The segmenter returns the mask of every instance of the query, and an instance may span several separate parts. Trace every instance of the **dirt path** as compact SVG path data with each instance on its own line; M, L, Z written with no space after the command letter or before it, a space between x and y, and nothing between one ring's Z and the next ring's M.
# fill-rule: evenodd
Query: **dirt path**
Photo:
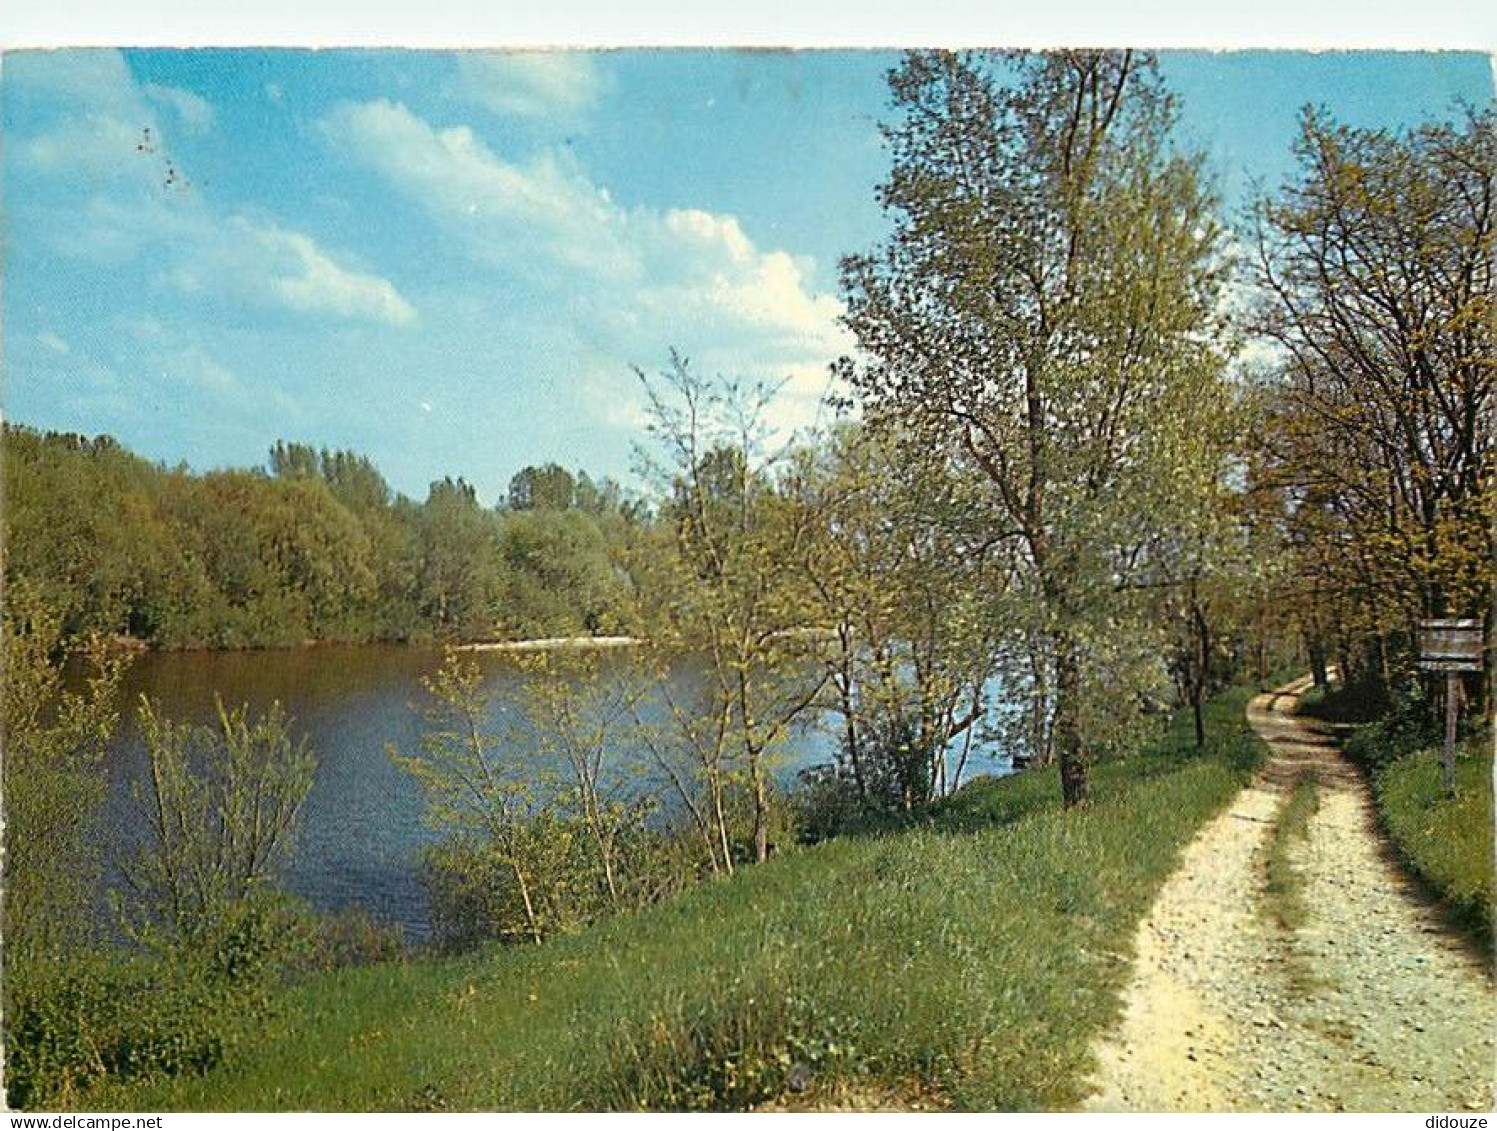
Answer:
M1490 1110L1493 1102L1494 1028L1497 1022L1493 985L1481 962L1414 896L1388 857L1373 824L1370 799L1362 779L1310 725L1292 715L1306 679L1252 701L1248 720L1273 749L1265 773L1191 843L1135 939L1137 957L1122 1022L1097 1051L1099 1067L1089 1111ZM1305 924L1290 935L1263 914L1263 853L1277 811L1299 774L1311 768L1320 781L1320 806L1291 861L1304 877Z

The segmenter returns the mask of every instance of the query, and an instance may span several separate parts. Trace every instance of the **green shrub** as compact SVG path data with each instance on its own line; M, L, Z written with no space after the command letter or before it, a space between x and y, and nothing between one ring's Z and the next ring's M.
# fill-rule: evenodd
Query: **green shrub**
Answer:
M791 795L791 805L798 839L803 843L814 844L840 834L852 833L876 818L881 812L863 797L852 778L836 766L818 765L798 772L796 786Z
M1345 740L1342 750L1350 759L1373 773L1410 752L1440 738L1429 703L1421 689L1416 688L1400 698L1382 715L1355 728ZM1332 696L1326 699L1327 708L1320 716L1332 721L1365 720L1362 709L1354 706L1336 706L1337 700Z
M227 1040L225 993L199 967L174 961L106 954L35 960L22 969L7 969L6 1076L8 1103L19 1108L74 1106L83 1087L102 1079L150 1080L206 1070L221 1061Z
M433 946L444 953L460 953L493 941L524 941L529 939L522 896L507 863L497 858L482 839L475 837L451 836L422 850L421 875L428 895Z
M407 956L409 950L402 928L378 922L361 909L349 909L329 914L304 913L305 948L296 964L299 969L325 971L399 960Z
M263 715L251 716L247 706L230 711L217 700L217 726L200 726L168 719L143 695L137 712L147 752L149 773L133 787L144 834L133 858L121 862L131 898L118 906L131 931L159 935L169 942L187 940L201 950L197 935L243 929L245 946L257 931L252 917L279 913L260 897L272 889L277 862L287 850L315 772L315 760L304 739L295 739L291 721L277 701Z
M106 1080L144 1082L197 1074L219 1064L246 1022L269 1016L275 995L293 974L397 959L405 949L398 929L379 926L358 912L323 917L281 896L265 894L224 907L180 937L148 932L137 946L29 956L6 963L5 1037L7 1098L11 1106L25 1108L75 1106L83 1089Z

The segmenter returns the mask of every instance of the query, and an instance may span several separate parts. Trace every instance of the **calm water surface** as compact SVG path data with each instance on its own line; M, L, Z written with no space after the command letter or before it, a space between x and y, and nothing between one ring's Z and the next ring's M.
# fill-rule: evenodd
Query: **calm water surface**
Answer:
M315 780L303 809L297 838L282 878L284 885L322 911L361 908L382 922L399 925L415 940L429 934L427 898L420 879L419 850L436 835L423 824L423 799L418 785L388 759L387 746L415 753L425 724L417 709L428 700L419 679L440 666L440 651L397 645L367 645L245 652L144 654L134 662L125 680L120 726L110 760L110 792L106 815L109 858L116 862L128 853L141 826L132 786L142 779L146 761L133 707L142 693L159 702L167 717L211 722L217 693L230 708L244 702L257 712L279 699L318 760ZM836 742L814 725L796 734L780 772L786 780L807 766L833 761ZM502 653L477 653L492 688L495 713L514 706L517 675ZM1005 772L1006 763L975 749L968 774ZM645 776L633 783L640 793L657 793L666 808L673 799ZM690 687L691 671L676 675L677 693ZM611 655L607 662L629 664L627 653Z

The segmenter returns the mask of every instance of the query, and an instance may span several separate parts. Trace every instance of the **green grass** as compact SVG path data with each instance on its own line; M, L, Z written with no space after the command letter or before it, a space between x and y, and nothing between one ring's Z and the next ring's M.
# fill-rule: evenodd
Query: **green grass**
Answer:
M1308 836L1309 823L1319 806L1318 782L1313 772L1305 772L1298 777L1290 794L1278 811L1266 847L1266 911L1278 928L1289 933L1303 926L1308 915L1303 896L1304 878L1291 859L1291 851Z
M1301 952L1291 944L1292 935L1305 924L1310 912L1304 898L1305 876L1291 858L1294 849L1308 838L1310 821L1319 808L1319 782L1313 771L1305 770L1297 777L1289 794L1276 812L1273 825L1262 850L1265 898L1261 906L1262 914L1279 934L1280 963L1291 987L1300 994L1308 994L1319 988L1316 978Z
M1380 821L1404 863L1490 951L1493 943L1494 879L1493 786L1490 736L1478 735L1466 741L1459 750L1456 797L1448 799L1442 791L1441 750L1424 750L1388 763L1373 775L1373 790Z
M1231 799L1262 755L1242 716L1247 691L1225 694L1211 706L1211 749L1197 756L1184 719L1148 754L1095 767L1092 805L1062 813L1054 770L974 784L917 822L876 834L834 839L695 889L670 903L541 946L346 970L306 981L283 995L272 1018L239 1037L224 1065L203 1076L95 1091L85 1102L96 1109L229 1110L742 1108L785 1093L789 1088L931 1098L957 1108L1014 1110L1062 1107L1077 1102L1090 1067L1090 1045L1116 1017L1135 927L1197 828Z

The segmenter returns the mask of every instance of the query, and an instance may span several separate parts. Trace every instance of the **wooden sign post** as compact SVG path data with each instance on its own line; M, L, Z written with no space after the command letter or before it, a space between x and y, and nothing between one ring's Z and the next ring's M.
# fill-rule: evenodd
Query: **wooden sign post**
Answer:
M1443 784L1447 797L1455 793L1455 755L1459 708L1461 671L1482 671L1483 642L1482 623L1474 619L1434 619L1421 621L1419 625L1420 669L1430 672L1444 672L1446 676L1445 740L1443 762Z

